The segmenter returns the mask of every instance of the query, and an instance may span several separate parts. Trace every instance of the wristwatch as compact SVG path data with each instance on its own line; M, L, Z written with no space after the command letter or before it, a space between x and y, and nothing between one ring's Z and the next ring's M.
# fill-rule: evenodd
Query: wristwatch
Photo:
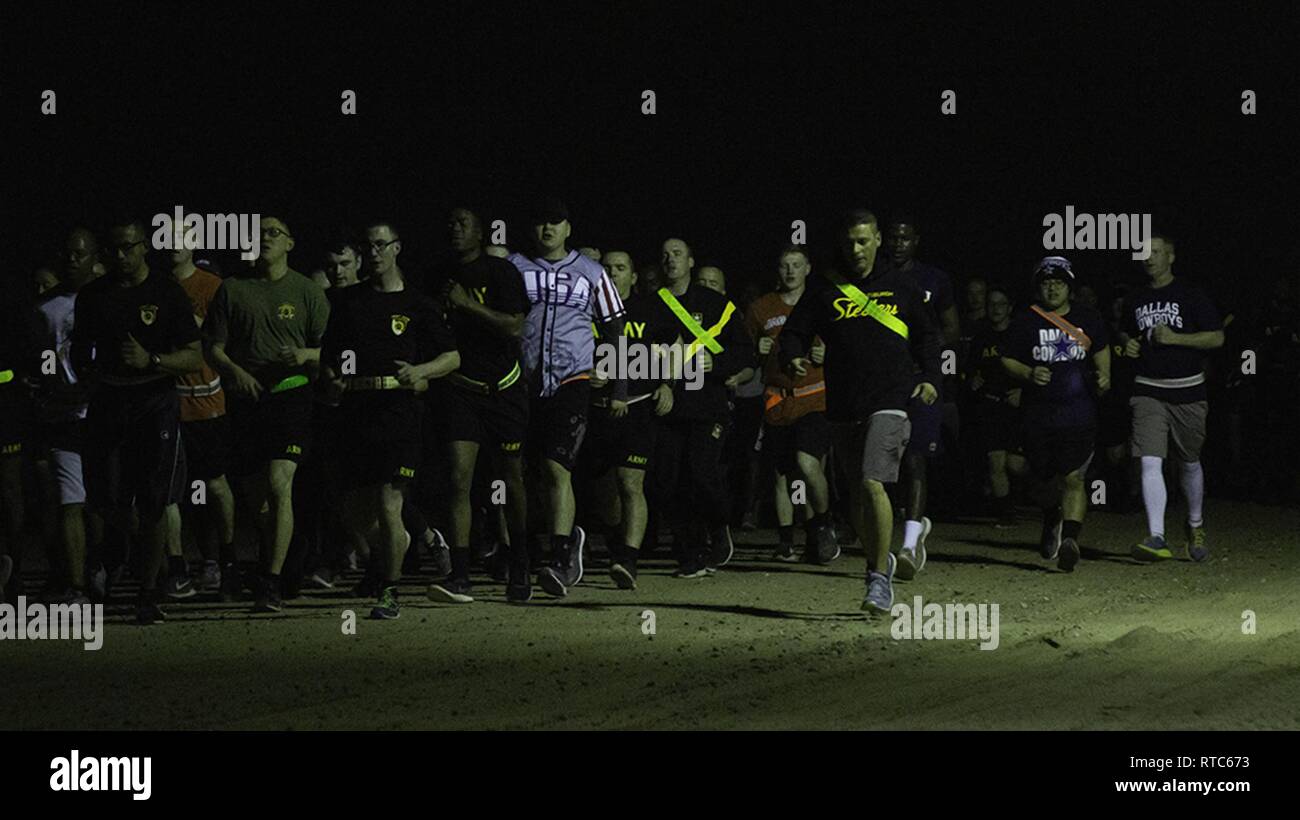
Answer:
M157 370L161 369L161 360L159 355L155 353L151 353L149 358L152 370Z

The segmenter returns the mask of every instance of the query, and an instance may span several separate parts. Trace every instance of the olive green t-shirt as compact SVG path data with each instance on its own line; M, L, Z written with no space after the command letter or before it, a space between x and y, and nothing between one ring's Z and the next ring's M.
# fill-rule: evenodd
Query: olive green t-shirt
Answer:
M319 347L329 317L329 305L323 289L315 282L290 269L283 277L273 283L261 277L231 278L224 281L212 301L202 330L211 343L224 344L226 355L269 388L287 377L306 373L306 367L287 365L280 360L283 347L306 348Z

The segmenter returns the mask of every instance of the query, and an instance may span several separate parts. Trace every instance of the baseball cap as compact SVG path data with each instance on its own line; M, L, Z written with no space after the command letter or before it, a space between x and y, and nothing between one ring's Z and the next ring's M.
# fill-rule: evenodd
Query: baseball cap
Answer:
M1048 256L1039 261L1035 268L1033 276L1033 283L1036 287L1043 281L1050 278L1063 280L1073 287L1075 281L1075 276L1072 270L1071 264L1068 259L1058 256Z
M530 214L530 221L532 225L551 224L557 224L569 219L569 214L564 202L557 197L550 196L542 198L533 204Z

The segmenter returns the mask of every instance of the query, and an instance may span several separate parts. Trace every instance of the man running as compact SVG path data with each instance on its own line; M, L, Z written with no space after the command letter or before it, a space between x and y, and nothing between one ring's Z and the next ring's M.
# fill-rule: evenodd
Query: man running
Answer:
M665 285L651 298L662 323L674 327L685 349L686 377L675 384L673 408L663 419L657 438L655 492L658 515L671 523L677 543L678 578L701 578L712 574L729 562L735 550L729 527L729 507L721 461L732 421L728 390L753 376L753 343L745 332L743 317L733 317L737 307L723 295L691 280L694 261L690 246L679 238L668 238L661 246Z
M593 366L595 323L606 324L611 339L621 334L624 305L603 266L565 245L572 230L566 206L555 198L541 201L530 219L537 256L531 259L515 252L508 259L521 273L530 305L522 341L523 366L532 398L532 435L539 451L550 538L550 564L539 571L538 581L547 593L561 598L582 579L585 532L574 524L576 509L571 477L587 427L590 372ZM626 383L619 379L610 380L614 399L626 401Z
M597 374L592 376L591 440L584 449L584 460L589 463L591 476L598 477L614 468L621 514L614 539L608 546L611 558L610 575L620 589L636 589L638 559L648 520L645 478L652 466L660 419L674 407L671 379L662 378L663 371L627 372L627 401L611 397L607 379L601 376L601 359L617 361L625 358L617 352L623 350L629 364L634 356L644 356L643 363L655 356L659 368L665 364L660 352L677 340L677 327L665 323L648 298L632 294L637 277L629 253L611 249L601 259L627 310L622 339L600 336L597 351Z
M1011 323L1002 357L1003 366L1012 378L1023 384L1022 408L1025 454L1037 486L1035 494L1044 514L1040 547L1043 558L1058 561L1058 568L1070 573L1080 559L1079 537L1087 505L1085 476L1094 453L1096 437L1096 393L1109 390L1108 329L1099 313L1069 301L1076 281L1068 259L1052 255L1040 261L1033 274L1034 304Z
M1170 237L1155 233L1150 240L1150 257L1143 263L1151 285L1132 293L1124 303L1122 341L1128 356L1137 358L1133 390L1133 455L1141 459L1141 486L1148 522L1148 537L1132 547L1132 556L1141 561L1159 561L1174 557L1165 540L1165 511L1168 497L1162 469L1170 440L1177 459L1181 485L1188 504L1185 547L1188 557L1200 563L1209 556L1203 519L1204 475L1199 455L1205 438L1208 409L1205 372L1206 352L1224 344L1223 323L1215 306L1200 288L1174 276L1175 244Z
M132 531L132 508L137 515L142 553L137 622L150 625L165 618L158 605L157 584L164 557L166 533L165 508L178 502L184 490L184 454L180 440L179 400L174 379L200 371L203 365L199 334L186 292L167 275L152 273L146 262L147 234L141 222L125 221L114 224L110 232L112 273L85 286L77 296L71 355L79 379L93 386L87 412L84 468L88 503L103 514L120 534Z
M1011 477L1022 477L1027 471L1022 451L1020 407L1022 388L1012 382L1001 362L1007 346L1007 333L1010 326L1012 307L1008 294L1002 288L992 287L987 292L987 320L972 339L970 373L966 385L974 397L974 415L986 464L986 472L992 495L992 510L998 527L1014 526L1016 521L1013 497L1011 493Z
M764 422L760 438L764 452L770 456L775 469L774 504L777 515L779 542L776 560L796 561L793 549L794 509L790 493L789 478L797 475L803 479L812 513L808 521L803 560L817 564L828 564L839 556L840 550L829 514L829 491L824 464L830 445L830 428L826 418L826 386L821 365L825 355L825 346L819 338L813 341L806 375L791 378L780 364L779 336L788 318L804 294L812 266L805 247L795 245L782 250L779 259L779 289L755 301L746 315L746 326L756 341L766 387Z
M942 452L943 392L941 384L940 389L940 399L929 405L916 397L910 401L908 411L911 427L908 447L904 457L903 474L905 478L905 516L903 540L898 556L898 578L909 581L925 565L925 541L931 530L931 521L925 515L928 499L928 463ZM925 302L934 312L941 329L945 346L957 344L960 333L951 280L946 272L915 259L920 240L920 233L914 217L899 215L890 222L888 238L892 264L910 277L924 294Z
M941 336L932 312L910 276L890 267L876 267L882 239L878 221L869 210L851 210L842 223L839 243L848 274L815 275L784 325L780 339L780 359L794 376L807 376L814 339L819 336L826 345L827 416L833 425L834 446L847 467L850 481L850 519L867 555L867 589L862 609L887 615L892 607L895 559L890 550L894 513L884 484L896 482L909 435L908 401L915 396L932 405L938 398Z
M334 302L321 348L325 374L342 394L333 437L343 469L339 477L345 493L346 520L355 538L375 538L371 556L381 588L371 619L397 619L400 615L397 585L412 537L401 522L405 490L414 479L421 450L421 405L416 393L427 391L428 383L454 370L460 361L451 332L433 300L408 285L397 260L401 251L400 237L391 224L381 222L367 228L369 276L364 284L342 290Z
M532 589L527 547L527 493L523 475L522 450L528 427L529 400L526 383L521 377L519 342L530 305L525 286L514 264L484 252L484 225L480 213L461 205L450 210L447 226L451 257L434 275L434 292L445 305L460 355L460 368L432 390L433 412L439 428L434 441L447 443L446 459L450 470L449 524L451 576L428 587L429 599L445 603L472 602L470 575L473 484L481 447L492 447L500 457L506 492L505 500L510 556L507 572L507 600L522 604L531 599Z
M224 280L212 303L204 329L209 343L212 362L228 392L228 410L234 434L232 473L241 478L240 489L247 509L257 522L262 548L261 571L253 611L278 612L281 608L280 575L289 549L294 527L292 492L295 471L310 447L312 391L308 388L319 369L319 348L330 310L323 289L289 267L287 257L295 242L286 223L278 217L263 215L260 223L261 251L251 275Z

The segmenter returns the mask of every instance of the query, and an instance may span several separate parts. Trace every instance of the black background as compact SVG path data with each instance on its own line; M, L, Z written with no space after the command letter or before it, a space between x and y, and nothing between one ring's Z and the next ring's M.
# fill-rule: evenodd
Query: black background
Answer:
M694 244L698 264L717 263L733 278L769 284L774 252L789 239L791 220L806 219L813 248L826 260L837 214L861 202L885 215L904 208L916 214L923 230L922 256L963 279L976 274L1021 286L1042 250L1044 213L1149 212L1178 238L1178 271L1210 286L1221 301L1245 298L1271 273L1295 274L1287 209L1266 208L1293 172L1293 118L1296 29L1285 4L1011 6L841 3L812 5L616 3L594 4L438 2L420 6L283 4L5 7L4 149L15 186L5 198L9 275L26 277L76 222L99 228L115 213L200 212L281 212L299 240L290 264L310 272L326 235L374 216L391 217L402 227L406 267L419 267L442 246L443 209L455 199L470 199L510 225L512 246L522 245L521 205L541 191L556 191L570 203L574 246L628 247L640 262L656 258L661 239L678 234ZM1096 283L1138 275L1126 252L1075 252L1076 271ZM58 115L40 115L40 93L57 91ZM342 89L358 93L357 116L340 114ZM957 91L957 116L939 114L944 89ZM1241 91L1257 93L1259 115L1241 115ZM641 115L642 90L657 92L657 114Z

